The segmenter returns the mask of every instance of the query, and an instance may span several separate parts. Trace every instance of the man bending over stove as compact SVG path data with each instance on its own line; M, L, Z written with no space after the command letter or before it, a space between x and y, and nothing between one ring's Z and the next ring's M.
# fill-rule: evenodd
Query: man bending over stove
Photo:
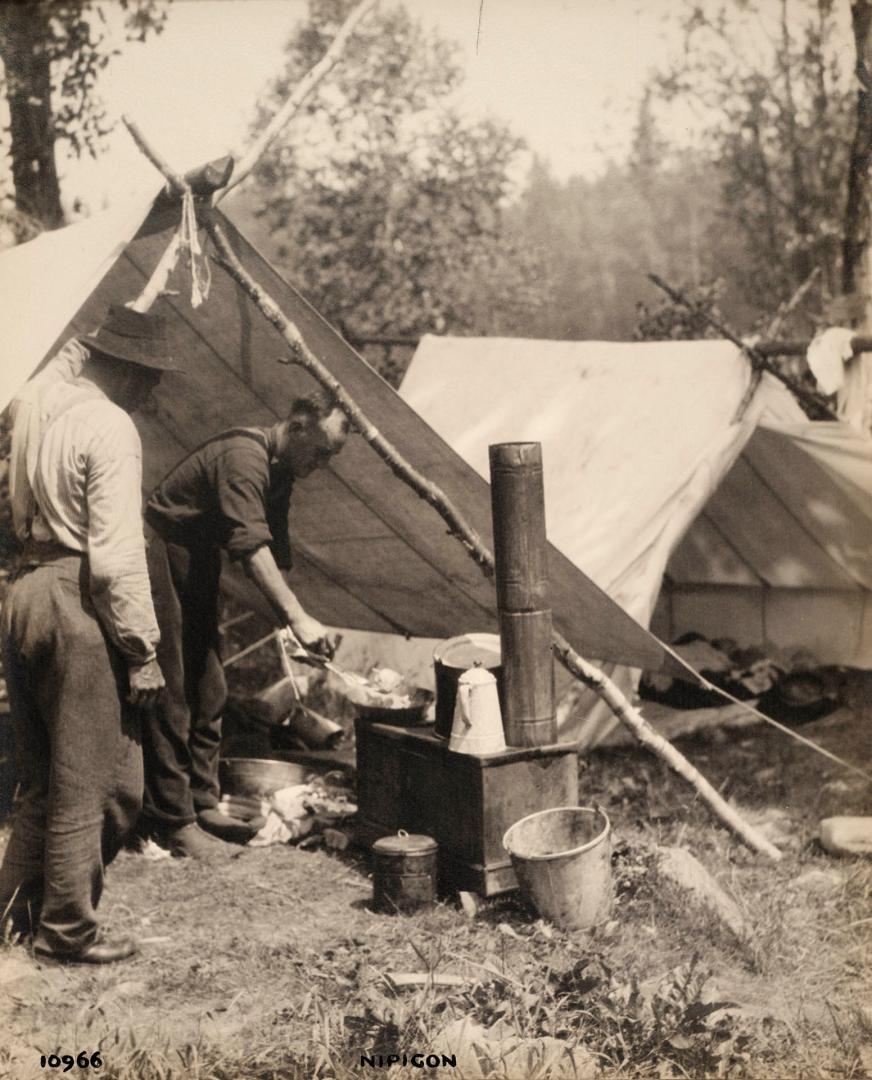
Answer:
M227 822L217 808L219 799L218 768L222 711L228 694L219 653L218 606L222 549L242 567L272 607L280 626L288 626L307 650L332 658L325 627L305 611L280 572L291 565L287 525L293 483L326 466L347 440L348 420L334 404L315 396L295 399L286 420L270 427L230 429L201 445L169 473L147 500L145 517L155 534L149 546L149 566L156 613L161 634L158 656L167 689L144 731L145 792L142 829L178 857L211 858L228 850L218 838Z

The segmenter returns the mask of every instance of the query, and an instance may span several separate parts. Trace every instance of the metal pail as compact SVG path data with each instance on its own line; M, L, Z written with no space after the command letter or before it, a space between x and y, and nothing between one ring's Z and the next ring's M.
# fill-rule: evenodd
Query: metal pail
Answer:
M522 892L530 905L541 915L563 928L586 929L606 919L611 907L613 896L610 823L603 810L581 807L563 807L536 812L516 822L504 834L503 845L509 854Z

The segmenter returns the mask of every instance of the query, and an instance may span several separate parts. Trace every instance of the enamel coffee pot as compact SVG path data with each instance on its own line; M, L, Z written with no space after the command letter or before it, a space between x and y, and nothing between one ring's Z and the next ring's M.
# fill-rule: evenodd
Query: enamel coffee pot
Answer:
M461 674L459 678L452 730L449 743L449 750L459 753L482 754L500 753L506 749L496 679L491 672L477 665Z

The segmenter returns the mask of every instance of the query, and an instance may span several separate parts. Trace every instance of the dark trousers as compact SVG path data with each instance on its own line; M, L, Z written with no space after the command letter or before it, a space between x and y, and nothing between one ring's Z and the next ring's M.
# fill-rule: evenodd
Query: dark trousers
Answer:
M123 658L104 633L89 597L87 559L71 554L25 571L10 585L2 615L3 656L10 701L21 796L14 813L11 836L0 871L0 909L13 917L13 926L24 931L38 924L35 945L56 953L77 953L95 940L97 929L95 912L102 892L105 866L114 858L136 821L141 805L143 774L138 711L126 704L127 674Z
M221 734L221 715L228 694L219 652L218 609L220 551L213 545L184 545L166 541L155 534L149 539L148 560L155 610L161 634L158 658L167 685L162 701L145 720L143 735L145 770L144 828L169 831L195 821L197 811L215 807L219 801L218 764Z

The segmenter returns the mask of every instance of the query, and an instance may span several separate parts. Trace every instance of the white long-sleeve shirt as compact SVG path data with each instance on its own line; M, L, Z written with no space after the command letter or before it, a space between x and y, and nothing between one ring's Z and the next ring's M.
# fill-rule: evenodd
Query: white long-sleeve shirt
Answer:
M104 628L131 664L141 664L154 659L159 633L153 608L146 563L141 511L142 462L140 437L129 415L109 400L99 388L85 379L55 381L43 389L38 406L47 422L42 431L31 482L38 510L31 529L34 539L53 539L65 547L87 554L90 574L90 593Z
M29 380L9 404L9 413L12 424L9 475L10 498L14 529L19 540L24 541L31 537L37 509L33 494L33 480L42 432L50 420L49 402L63 404L63 396L47 392L61 382L67 385L80 375L88 355L88 349L75 338L69 340L38 374Z

